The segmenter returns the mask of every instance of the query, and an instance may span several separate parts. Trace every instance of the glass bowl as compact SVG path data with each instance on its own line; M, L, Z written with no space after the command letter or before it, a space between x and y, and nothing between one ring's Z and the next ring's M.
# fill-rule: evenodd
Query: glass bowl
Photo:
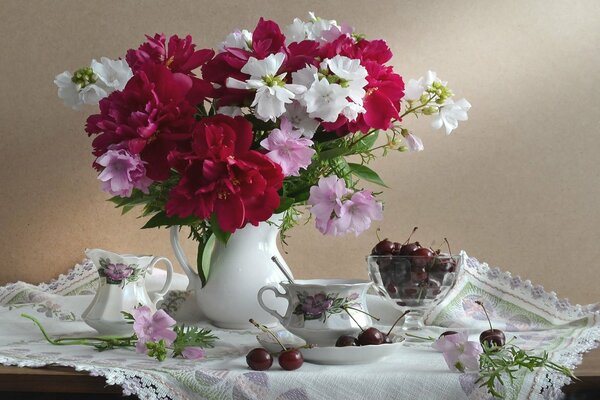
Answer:
M367 256L368 269L369 275L378 293L400 311L411 310L406 316L402 329L411 331L423 329L423 317L425 312L443 300L455 283L459 272L462 266L462 256L440 254L432 256L374 255Z

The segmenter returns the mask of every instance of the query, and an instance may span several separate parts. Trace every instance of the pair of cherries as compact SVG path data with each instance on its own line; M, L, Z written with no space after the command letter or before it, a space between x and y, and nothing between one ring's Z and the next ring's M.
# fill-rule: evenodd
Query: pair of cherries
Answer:
M389 344L393 343L389 336L396 325L404 316L411 311L407 310L398 318L390 328L387 333L382 333L379 329L372 327L365 329L359 326L361 333L356 337L349 335L343 335L338 338L335 344L336 347L361 346ZM378 321L380 319L370 316Z
M281 368L285 370L295 370L299 368L303 365L304 361L302 354L297 348L286 348L272 331L263 325L258 323L254 319L248 320L256 327L261 330L270 334L282 348L282 350L278 355L278 362ZM246 359L247 364L252 370L261 371L271 368L273 361L273 357L270 352L263 348L254 348L247 354Z

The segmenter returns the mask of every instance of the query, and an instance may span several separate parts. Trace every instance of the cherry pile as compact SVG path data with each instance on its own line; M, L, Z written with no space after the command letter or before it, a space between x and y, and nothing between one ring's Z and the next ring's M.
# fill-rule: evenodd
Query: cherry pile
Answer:
M389 336L395 326L410 310L407 310L400 316L390 328L388 332L384 333L375 327L371 327L364 329L359 325L361 332L357 337L349 335L343 335L338 338L335 344L336 347L361 346L387 344L391 344L392 342ZM351 318L352 318L352 314L348 313Z
M281 368L288 370L295 370L299 368L303 365L304 361L302 354L297 348L286 348L272 331L252 319L248 321L261 330L269 333L282 348L283 349L278 355L278 362ZM253 370L261 371L269 369L273 363L273 356L264 348L253 348L246 356L247 365Z
M456 260L452 256L448 245L449 254L443 254L440 249L436 250L423 246L417 241L411 242L411 237L417 229L416 226L406 241L402 243L390 241L386 238L378 242L371 251L371 260L378 265L379 272L383 280L383 284L390 297L403 300L398 305L412 307L418 306L426 299L432 299L440 294L440 287L444 281L444 277L449 273L456 271Z

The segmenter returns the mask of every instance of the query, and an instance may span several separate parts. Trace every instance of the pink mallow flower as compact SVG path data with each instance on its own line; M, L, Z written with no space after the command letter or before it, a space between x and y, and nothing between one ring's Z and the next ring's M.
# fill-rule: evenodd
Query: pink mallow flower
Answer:
M259 144L270 152L265 155L281 166L284 176L298 176L300 168L305 168L310 165L312 157L316 151L310 147L313 145L312 139L302 138L302 131L293 129L291 122L286 118L282 118L280 128L272 130L268 137Z
M360 191L353 194L351 198L343 202L340 211L340 216L336 223L337 227L337 235L342 235L353 231L357 236L369 228L372 220L383 220L382 204L376 201L370 191Z
M317 186L311 187L308 202L311 207L310 211L315 217L317 229L324 234L331 234L333 227L331 223L333 216L339 215L342 204L342 197L350 192L346 186L344 180L333 175L320 179Z
M148 306L143 306L134 309L132 313L134 320L133 329L138 339L136 343L136 351L139 353L147 353L146 341L157 342L163 339L168 346L176 339L177 335L172 328L177 322L163 310L158 310L154 314Z
M187 347L183 349L182 354L183 358L194 360L203 358L205 355L205 351L203 348L197 347Z
M125 149L111 149L96 159L96 163L104 168L97 178L103 182L102 189L110 194L125 197L131 196L133 188L141 189L144 193L148 193L148 188L152 181L146 177L146 170L143 162L138 154L132 154Z
M459 333L443 336L436 340L432 346L437 350L442 352L445 360L450 370L462 372L469 371L479 371L479 356L482 352L481 345L477 342L468 340L468 334L464 332Z

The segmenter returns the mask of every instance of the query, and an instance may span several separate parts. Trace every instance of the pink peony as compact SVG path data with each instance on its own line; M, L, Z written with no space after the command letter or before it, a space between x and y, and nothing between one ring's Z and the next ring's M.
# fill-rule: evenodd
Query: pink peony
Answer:
M302 132L298 130L294 130L291 123L287 118L283 117L281 121L280 129L273 129L266 140L261 141L260 145L270 151L265 155L281 166L284 176L299 176L299 168L306 168L311 162L312 157L316 151L310 147L314 144L310 139L302 138Z
M183 349L182 354L183 358L194 360L204 358L206 353L204 349L200 347L187 347Z
M467 332L459 333L443 336L438 339L433 343L432 347L439 351L443 352L444 358L449 368L453 371L465 372L466 371L479 371L479 355L483 352L479 342L469 341Z
M174 72L178 72L194 76L193 70L200 67L213 57L214 53L213 49L207 49L195 50L195 44L192 43L192 38L189 34L183 39L175 35L170 37L167 46L165 34L156 34L152 37L146 35L147 41L140 45L137 50L132 49L128 50L126 57L127 62L135 73L149 63L160 64L168 68Z
M372 220L382 220L383 216L382 211L382 203L376 202L370 191L360 191L353 194L351 198L343 202L341 207L339 219L336 223L337 235L340 235L352 232L357 236L370 227Z
M148 193L148 187L153 181L146 177L146 170L143 162L138 154L132 154L125 149L111 149L96 159L96 163L104 168L97 178L103 182L102 189L112 195L126 197L130 197L134 188L139 189L145 193Z
M168 346L176 339L177 335L172 328L177 322L163 310L158 310L153 314L151 310L148 306L143 306L134 309L132 313L134 320L133 328L138 340L136 343L136 351L140 353L147 353L146 341L157 342L163 339Z

